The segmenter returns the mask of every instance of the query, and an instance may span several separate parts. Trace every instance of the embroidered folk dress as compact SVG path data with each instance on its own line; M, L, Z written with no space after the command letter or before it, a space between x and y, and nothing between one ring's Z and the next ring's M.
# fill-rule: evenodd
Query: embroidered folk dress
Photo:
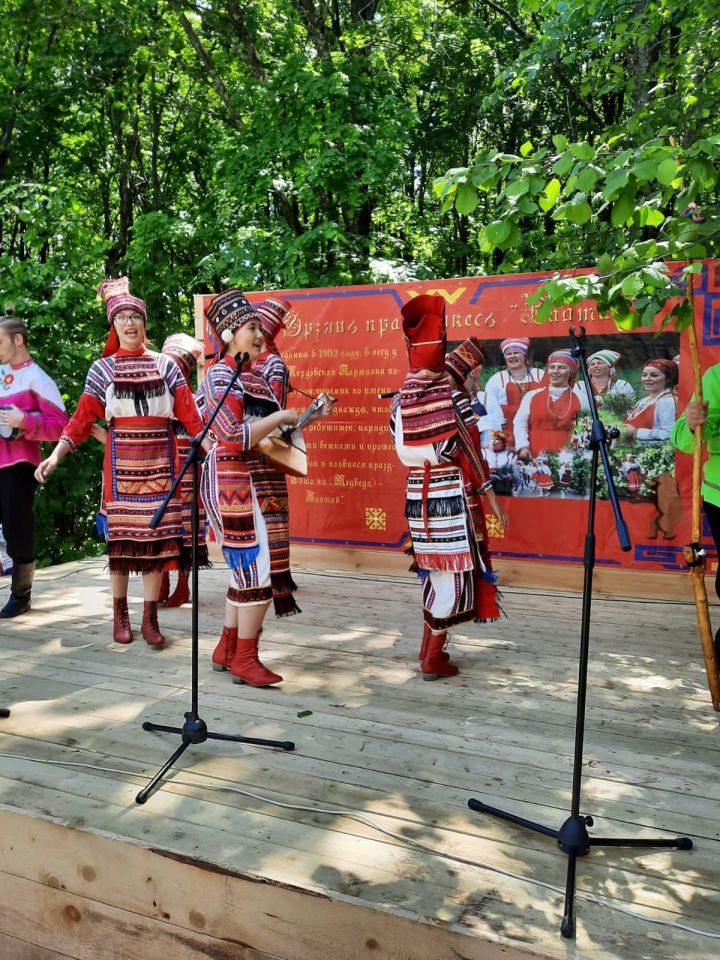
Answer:
M406 495L406 512L413 549L414 565L423 584L424 620L431 628L439 631L467 621L485 622L498 619L497 596L480 493L489 483L489 475L479 454L479 435L473 427L476 420L465 395L458 391L452 393L453 406L462 418L485 472L483 477L477 477L459 442L458 428L448 421L442 423L436 418L425 432L427 444L406 444L407 420L405 427L400 407L403 392L416 389L418 397L423 397L431 420L435 403L422 375L411 375L406 380L400 398L396 398L391 419L391 430L399 460L409 468ZM433 442L433 433L441 438Z
M514 436L513 425L514 419L524 397L527 393L543 386L546 381L545 372L538 368L528 366L526 376L521 380L516 378L507 370L500 370L488 379L485 392L485 403L491 429L504 432L505 442L508 449L519 449L522 445L517 444Z
M524 397L514 421L515 442L518 450L528 447L535 458L543 452L558 452L571 443L576 418L581 409L581 403L575 388L570 387L556 388L548 386L529 393Z
M266 524L269 542L273 603L276 617L290 616L301 612L293 596L297 588L290 569L289 528L289 497L285 474L274 468L271 462L260 452L256 450L257 456L250 460L253 483ZM286 408L289 386L289 371L284 361L277 351L266 350L252 365L251 370L262 377L272 390L280 406Z
M638 402L627 417L625 423L636 428L635 442L641 445L664 442L669 440L677 417L677 401L671 390L666 390L659 394L647 396Z
M74 451L90 434L93 423L98 419L108 421L108 431L103 470L103 502L106 518L110 573L153 572L168 568L181 560L183 528L182 506L179 498L172 499L158 528L150 529L150 521L169 491L177 472L177 450L172 421L177 418L194 437L202 430L202 424L190 390L176 363L169 357L143 348L136 350L119 349L113 354L95 361L90 368L77 408L60 439Z
M230 570L230 584L227 595L227 601L236 606L264 603L272 599L270 551L267 527L253 482L253 470L258 470L258 452L250 447L251 423L280 410L277 398L264 379L246 366L214 419L211 430L218 442L206 459L203 468L201 494L209 520ZM198 409L207 422L229 384L236 365L232 356L226 356L210 367L196 395Z

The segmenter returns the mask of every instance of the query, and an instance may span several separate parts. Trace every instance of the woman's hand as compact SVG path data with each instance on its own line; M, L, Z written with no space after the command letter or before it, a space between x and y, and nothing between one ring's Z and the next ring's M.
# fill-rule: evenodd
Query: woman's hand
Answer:
M93 437L99 442L104 445L106 444L107 440L108 431L98 423L93 423L90 432Z
M23 426L25 418L25 414L20 408L12 404L0 409L0 423L13 429L18 429Z
M54 452L49 457L41 462L37 468L34 475L36 480L42 485L44 485L52 472L57 468L59 462Z
M689 404L685 412L686 421L691 431L694 431L698 426L702 426L707 422L708 414L708 402L699 403L694 402Z
M508 516L500 505L494 490L488 490L486 493L487 498L493 513L502 526L504 531L507 531L509 527L509 518Z
M278 421L280 426L295 426L298 421L298 413L294 408L280 410Z
M201 448L206 455L210 453L214 446L214 442L209 435L206 435L201 444Z

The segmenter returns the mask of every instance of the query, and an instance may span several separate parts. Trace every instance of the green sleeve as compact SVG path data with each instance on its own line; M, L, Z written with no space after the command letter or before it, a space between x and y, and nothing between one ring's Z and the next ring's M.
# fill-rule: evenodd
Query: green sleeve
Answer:
M708 369L702 379L704 401L708 403L708 419L703 429L703 439L708 440L720 436L720 363ZM677 420L671 433L670 442L679 451L690 454L694 452L694 434L687 425L685 412L681 417ZM693 394L690 402L695 402L695 394Z

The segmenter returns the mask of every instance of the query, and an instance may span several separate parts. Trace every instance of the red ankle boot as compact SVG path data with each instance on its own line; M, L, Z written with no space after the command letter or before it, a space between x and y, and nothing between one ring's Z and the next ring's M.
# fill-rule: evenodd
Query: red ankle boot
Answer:
M190 595L189 586L189 579L188 574L182 572L178 574L178 581L175 590L167 600L166 605L168 608L179 607L186 603L189 599Z
M158 605L158 601L145 601L141 631L143 637L150 646L156 649L161 649L165 643L165 638L161 633L159 628L157 611Z
M235 683L246 683L253 686L260 687L269 686L281 682L283 678L266 668L258 659L258 638L237 638L236 653L229 668Z
M163 604L167 602L170 590L169 572L163 572L162 575L160 591L158 599L158 602Z
M444 646L447 640L447 630L439 634L430 633L425 650L425 655L421 662L423 680L433 681L441 677L449 677L456 676L459 672L459 668L450 662L449 657L444 651Z
M132 643L134 639L131 627L126 596L121 598L113 598L113 640L118 643L123 644L127 644Z
M232 627L223 626L223 630L219 641L212 655L212 669L216 671L223 671L229 669L232 661L234 657L237 643L237 629Z

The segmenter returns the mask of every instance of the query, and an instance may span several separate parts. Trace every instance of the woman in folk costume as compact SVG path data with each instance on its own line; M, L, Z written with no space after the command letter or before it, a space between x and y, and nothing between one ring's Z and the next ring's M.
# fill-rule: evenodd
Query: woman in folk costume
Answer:
M631 402L635 400L635 391L628 381L618 378L617 365L622 356L619 352L607 349L603 349L594 353L588 357L588 370L593 393L598 407L602 407L606 398L620 396L628 397ZM589 410L586 387L584 380L577 385L583 410Z
M290 616L301 612L292 593L298 589L290 571L289 528L289 505L288 490L285 475L274 467L265 455L256 451L258 455L250 461L253 483L266 524L269 543L273 602L275 614L279 617ZM285 328L284 319L292 306L286 301L270 298L254 307L259 316L265 339L264 350L260 357L252 363L251 369L262 377L273 391L280 407L285 409L289 391L289 371L276 346L276 336Z
M213 668L218 670L230 669L234 682L266 687L281 682L282 678L265 667L258 659L258 646L264 618L272 598L270 549L266 524L253 483L253 461L257 460L256 445L277 428L297 423L296 411L282 409L275 395L263 378L250 368L264 351L264 338L260 316L239 289L229 289L214 297L206 311L207 319L222 344L220 357L208 370L196 397L202 413L208 419L223 395L237 366L236 356L240 355L242 372L213 423L212 430L218 441L203 467L202 494L208 517L230 570L230 583L226 598L224 626L220 640L212 656Z
M444 298L423 294L410 301L401 311L410 369L395 402L390 426L400 461L409 468L406 507L416 569L423 584L424 629L419 658L424 680L455 676L459 672L445 651L448 628L461 622L496 620L499 612L480 495L485 493L499 522L507 524L507 518L496 502L486 467L479 453L479 440L468 396L458 386L467 376L462 369L480 344L460 347L450 364L458 374L454 390L445 367L446 328Z
M169 607L179 607L188 601L190 595L189 586L189 571L192 560L192 513L193 479L192 469L188 468L184 475L179 488L179 495L183 508L183 554L181 562L173 565L163 572L159 601ZM177 333L169 336L163 345L162 353L172 358L178 366L188 386L192 391L192 378L203 349L201 342L184 333ZM185 461L191 448L192 438L180 420L173 420L172 424L180 465ZM200 502L199 531L198 562L201 567L209 566L208 551L204 534L206 518ZM174 591L170 596L170 569L178 569L178 581Z
M175 477L177 453L171 421L179 419L193 437L201 432L202 424L191 392L175 362L170 357L150 351L146 345L146 304L130 294L127 278L102 282L99 290L105 301L110 332L101 358L91 365L78 405L53 452L37 469L36 478L43 484L63 459L91 435L95 419L108 421L109 429L104 458L103 503L106 512L109 564L113 598L113 640L124 645L133 641L127 603L128 575L133 572L143 574L144 608L141 632L147 643L158 650L166 642L158 626L157 611L162 572L170 563L180 563L182 552L182 506L179 499L173 499L157 529L150 529L150 521L167 494Z
M516 450L516 443L513 431L513 421L523 399L528 392L543 386L546 381L545 373L540 369L528 366L527 357L530 344L529 338L517 337L503 340L500 345L506 369L496 372L487 382L485 394L485 403L492 430L504 432L507 450Z
M674 390L678 382L678 366L674 361L667 359L649 360L643 367L642 376L642 383L647 395L636 404L626 418L623 437L626 442L634 442L641 445L665 442L669 439L677 417L677 400Z
M514 420L514 430L518 457L525 460L538 457L543 452L557 452L571 443L576 419L581 409L581 403L575 386L578 364L569 350L557 350L549 356L547 366L549 382L547 386L527 393L523 399Z

